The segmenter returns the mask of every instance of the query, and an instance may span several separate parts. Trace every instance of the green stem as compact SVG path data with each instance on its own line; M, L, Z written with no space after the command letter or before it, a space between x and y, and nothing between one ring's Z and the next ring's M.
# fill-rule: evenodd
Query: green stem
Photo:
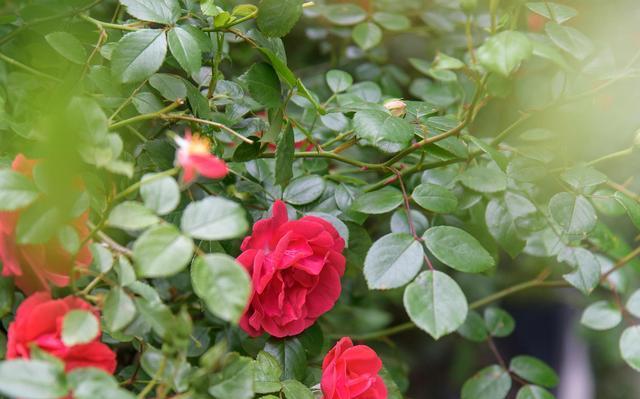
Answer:
M93 18L83 14L79 16L86 21L92 23L101 29L110 29L128 31L136 31L140 29L140 28L129 25L123 25L106 22L101 21Z
M386 167L382 164L375 164L363 162L353 159L341 156L337 154L330 152L323 152L306 151L302 152L298 152L294 153L294 158L323 158L330 159L362 168L377 170L386 170ZM274 158L276 154L272 153L265 153L260 155L260 158Z
M587 166L592 166L601 162L629 155L631 155L633 151L633 147L631 147L626 149L622 150L609 154L605 155L601 157L586 163Z
M28 66L14 59L9 57L2 53L0 53L0 59L12 65L22 69L34 75L56 82L61 82L61 80L55 77L39 71Z
M167 360L165 356L163 356L158 369L152 378L149 382L144 388L137 396L138 399L144 399L152 390L157 384L162 377L164 373L165 367L166 369Z
M109 129L113 130L131 124L138 122L157 118L161 118L164 114L171 111L180 106L184 104L184 100L179 99L174 102L168 106L158 111L151 113L143 114L114 123L109 125Z
M175 114L168 114L166 115L162 115L159 117L163 119L174 120L172 119L190 121L215 127L224 130L229 133L243 141L249 144L255 143L250 139L244 136L232 129L225 125L221 123L216 122L198 118L187 115Z

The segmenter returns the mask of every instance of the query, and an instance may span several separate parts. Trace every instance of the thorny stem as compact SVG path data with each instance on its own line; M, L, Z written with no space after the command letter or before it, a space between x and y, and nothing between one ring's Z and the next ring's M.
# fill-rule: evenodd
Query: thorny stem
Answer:
M187 115L177 114L162 114L158 116L163 119L171 120L173 119L189 121L212 126L220 129L224 130L229 133L243 141L249 144L253 144L254 142L246 137L243 136L239 133L225 125L221 123L216 122L198 118Z
M125 126L142 121L160 118L165 114L184 104L184 99L178 99L172 103L168 106L158 111L150 113L138 115L134 117L113 123L109 125L109 130L117 129L121 127Z

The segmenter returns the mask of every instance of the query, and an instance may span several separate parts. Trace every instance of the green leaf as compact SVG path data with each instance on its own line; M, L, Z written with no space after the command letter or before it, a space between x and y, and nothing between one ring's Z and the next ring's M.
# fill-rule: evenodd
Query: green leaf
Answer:
M303 346L298 338L292 337L282 339L270 339L263 349L277 359L283 370L282 379L289 379L304 380L307 370L307 357Z
M615 192L614 197L626 211L630 219L636 228L640 229L640 203L634 199L621 192Z
M64 344L68 347L88 343L94 340L100 333L99 325L97 317L89 311L85 310L72 310L65 314L63 321L61 338Z
M137 273L140 277L165 277L173 275L183 270L187 265L191 259L193 250L193 243L191 239L183 235L172 225L165 224L153 227L146 231L137 239L133 245L133 256Z
M282 385L280 381L282 374L282 370L277 359L270 354L264 351L260 351L256 357L255 376L255 382L254 387L256 392L264 394L265 393L277 392L281 390Z
M282 382L282 389L285 395L286 399L314 399L314 395L309 388L300 382L295 380L286 380Z
M333 4L329 5L324 8L324 15L327 20L335 25L348 26L358 24L366 19L366 12L360 7L351 3L344 3L342 4Z
M464 323L459 327L457 331L460 335L469 340L476 342L481 342L485 341L488 337L487 329L483 318L476 312L471 309L468 313Z
M375 12L373 15L373 20L387 30L394 31L401 31L409 29L411 26L411 22L408 17L402 14L398 14L385 12Z
M640 288L634 292L632 294L628 299L626 303L626 308L630 314L640 319ZM0 316L3 314L0 310ZM1 279L0 282L1 285ZM1 291L0 294L1 296Z
M276 73L272 66L266 63L256 63L246 72L244 79L247 85L252 98L268 108L275 108L281 105L281 87L280 82Z
M522 157L517 157L510 162L507 167L507 175L514 180L521 182L533 182L539 180L547 175L547 171L542 163L538 161Z
M158 178L156 174L145 174L141 180L140 194L146 207L151 209L160 215L165 215L171 212L178 206L180 199L180 192L179 187L175 179L169 176L165 176Z
M207 240L224 240L243 236L248 229L248 225L244 209L238 204L230 200L218 197L208 197L203 200L192 202L185 208L181 220L181 229L187 234L195 238Z
M131 323L135 317L136 309L133 301L123 289L119 287L115 287L110 290L105 299L103 310L103 316L107 329L111 332L116 332L121 330Z
M390 221L390 229L392 233L412 233L410 226L408 222L407 213L405 208L398 208L393 214ZM429 226L429 220L420 212L415 210L411 210L411 217L416 235L422 235Z
M442 186L430 183L424 183L417 186L412 193L412 199L420 206L427 210L438 213L449 213L455 211L458 205L457 197L449 190Z
M555 387L559 383L559 378L555 371L544 362L534 357L521 355L513 358L510 360L509 370L520 377L534 384L549 388Z
M250 399L254 397L253 385L255 372L253 359L246 357L241 357L234 353L233 361L227 363L221 373L214 375L213 382L207 392L217 399L224 399L228 398L241 399Z
M122 83L128 83L141 81L156 73L163 63L166 55L166 51L167 43L164 31L156 29L144 29L126 34L119 42L112 55L111 63L112 67L112 73L116 76L118 81Z
M489 38L477 51L477 56L479 63L488 70L508 77L513 72L520 66L521 62L527 59L532 55L533 47L527 36L520 32L512 31L504 31Z
M15 398L48 399L54 399L65 397L68 392L63 368L58 364L46 362L41 360L25 360L20 359L0 362L0 393Z
M55 50L65 58L70 61L77 64L84 64L87 58L86 51L81 42L73 35L67 32L59 31L61 32L54 32L46 35L45 39L49 44Z
M497 199L493 199L488 204L485 211L485 221L489 232L499 245L514 259L523 249L526 241L519 237L516 224L516 218L510 213L509 208L505 202Z
M497 365L492 365L481 370L468 380L465 383L462 388L461 399L505 399L511 387L511 379L508 371Z
M573 8L565 5L552 2L542 1L544 2L530 2L526 3L527 8L532 11L549 19L561 24L578 15L578 12Z
M415 240L412 235L404 233L393 233L384 236L375 242L368 251L364 264L364 274L367 284L370 289L388 289L400 287L411 281L419 271L423 263L424 252L421 243Z
M412 126L405 120L394 116L386 112L377 110L366 110L356 112L354 119L354 128L356 135L362 139L366 144L372 145L387 153L391 153L399 151L407 147L414 136L414 131Z
M381 42L382 38L382 30L375 23L369 22L364 22L357 25L352 31L352 37L358 46L364 50L368 50L376 46Z
M626 328L621 335L619 343L620 352L622 357L628 365L637 371L640 371L640 326L637 325ZM0 384L0 390L2 390L1 386Z
M518 392L516 399L555 399L555 397L549 392L543 388L537 386L531 385L524 385Z
M124 399L135 399L135 395L127 390L120 388L116 379L102 370L94 367L81 367L71 371L67 374L69 385L73 392L73 399L107 399L111 398Z
M261 0L259 4L259 10L257 18L257 24L259 29L268 37L281 37L289 33L299 19L302 14L302 8L303 0Z
M126 256L120 255L117 263L115 266L115 270L118 276L118 283L123 286L128 286L136 281L135 269L134 271L133 267Z
M245 269L229 256L224 254L209 254L197 257L192 266L191 275L192 284L195 292L207 304L207 309L217 316L225 320L237 323L246 307L250 291L250 279Z
M466 297L456 282L450 277L444 273L432 270L423 272L411 283L405 289L403 300L404 306L411 320L420 328L428 333L436 340L443 336L456 330L463 324L467 316L468 306Z
M326 75L326 81L329 87L333 93L339 93L344 91L351 87L353 83L353 78L349 73L339 70L332 69L328 71Z
M507 177L500 169L483 166L474 166L464 171L458 178L463 185L475 191L486 193L494 193L506 190L507 184Z
M580 320L582 324L592 329L601 331L610 329L616 327L622 320L622 314L616 305L608 301L603 300L590 304L584 311Z
M548 22L545 26L545 30L547 34L554 43L557 46L579 60L583 60L593 52L593 45L589 39L579 31L574 28L562 25L552 22Z
M167 37L168 45L171 53L185 71L190 75L197 74L200 70L202 63L201 55L202 50L198 43L198 40L189 30L179 26L177 26L167 32Z
M575 270L570 273L563 275L563 278L586 295L589 295L599 283L601 275L601 264L593 253L583 248L575 248L572 252L572 257L568 263L575 267Z
M395 209L401 205L403 201L402 193L397 189L393 187L384 187L384 188L361 195L354 200L351 206L351 210L367 214L380 214L387 213Z
M484 317L486 327L490 335L496 337L505 337L511 334L515 327L515 320L504 310L492 306L486 309L485 308Z
M150 85L156 89L164 98L171 101L175 101L186 98L187 94L186 87L182 79L176 76L162 73L157 73L150 77L149 81Z
M113 254L104 246L98 243L93 242L95 243L91 243L89 247L92 255L92 264L94 269L102 273L107 273L112 268L113 264Z
M443 263L461 272L474 273L480 273L495 267L495 261L476 239L468 233L456 227L448 226L436 226L430 228L424 233L423 237L425 244L431 253L439 260Z
M595 227L597 220L597 216L595 210L586 198L580 195L576 196L567 192L562 192L553 196L549 202L548 207L551 217L562 229L565 234L574 235L581 235L589 233Z
M606 175L589 166L576 166L562 173L561 178L574 189L578 190L582 190L594 187L606 182L608 180Z
M33 183L26 177L19 173L12 170L0 170L0 211L12 211L29 206L31 204L37 199L39 192Z
M278 138L277 143L275 159L275 182L285 187L293 175L293 167L295 147L295 142L293 128L288 125Z
M176 22L180 15L180 7L177 0L120 0L120 3L127 7L127 12L138 19L145 21L155 22L163 24L172 24Z
M131 201L126 201L119 204L111 211L107 220L107 224L111 226L127 230L140 230L155 224L159 222L159 218L148 208L139 202Z
M297 178L293 180L288 184L283 193L283 200L293 205L304 205L313 202L321 196L325 189L325 183L322 177L315 175L310 175Z

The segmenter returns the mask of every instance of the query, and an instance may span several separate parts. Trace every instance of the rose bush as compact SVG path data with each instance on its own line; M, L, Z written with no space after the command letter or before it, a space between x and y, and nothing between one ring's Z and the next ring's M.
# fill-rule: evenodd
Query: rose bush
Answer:
M421 0L32 0L0 3L0 396L9 398L338 399L460 398L465 399L566 399L580 391L581 398L638 398L635 370L640 370L639 201L636 103L639 52L636 2Z

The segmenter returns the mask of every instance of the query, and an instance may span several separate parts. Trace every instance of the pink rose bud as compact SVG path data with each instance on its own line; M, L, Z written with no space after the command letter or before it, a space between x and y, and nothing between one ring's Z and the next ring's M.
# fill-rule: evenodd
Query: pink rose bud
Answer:
M183 179L186 184L194 180L198 174L211 179L220 179L226 176L228 172L228 168L225 162L210 152L211 144L208 138L197 135L192 135L190 131L187 131L184 138L180 137L175 138L178 148L176 155L176 164L183 168Z
M403 117L406 111L406 103L403 101L399 99L392 99L394 100L389 100L384 103L384 107L394 116L397 117Z

